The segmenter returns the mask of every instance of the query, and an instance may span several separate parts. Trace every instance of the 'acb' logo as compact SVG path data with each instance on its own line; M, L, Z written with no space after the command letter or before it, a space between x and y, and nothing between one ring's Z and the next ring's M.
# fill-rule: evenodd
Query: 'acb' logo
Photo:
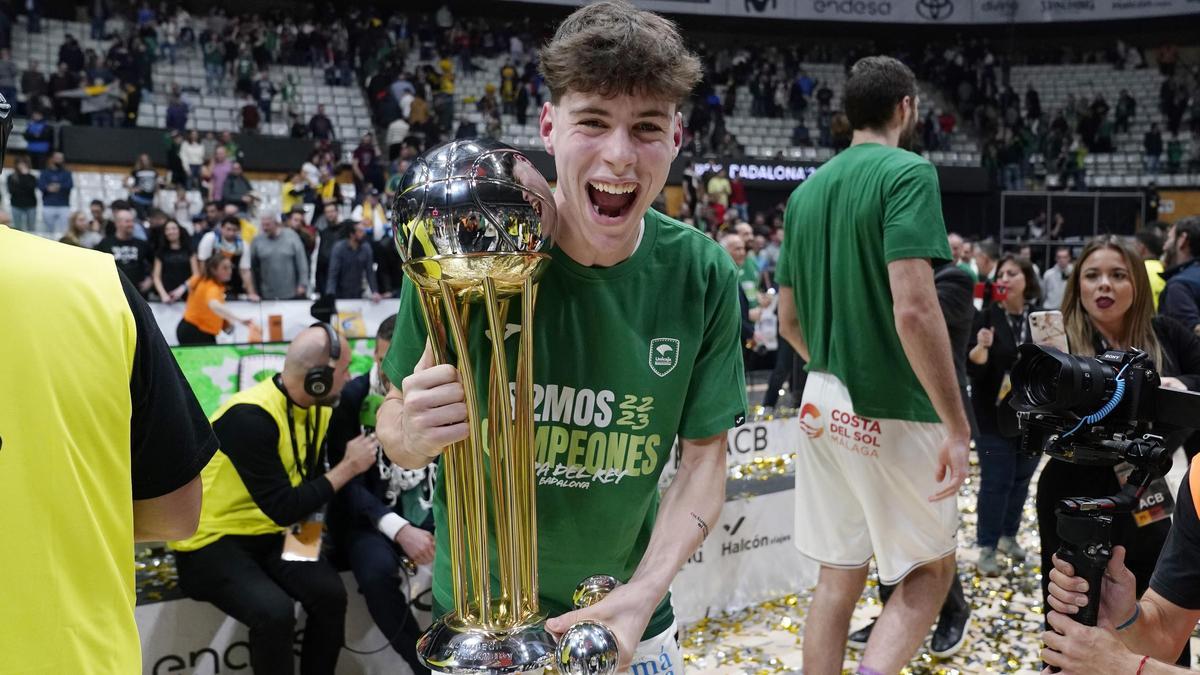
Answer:
M918 14L925 19L931 21L942 21L949 18L954 13L954 3L950 0L917 0L916 9Z
M820 437L823 433L825 429L825 423L821 418L821 414L818 408L812 403L805 403L802 407L800 412L799 421L800 427L809 438L814 440Z

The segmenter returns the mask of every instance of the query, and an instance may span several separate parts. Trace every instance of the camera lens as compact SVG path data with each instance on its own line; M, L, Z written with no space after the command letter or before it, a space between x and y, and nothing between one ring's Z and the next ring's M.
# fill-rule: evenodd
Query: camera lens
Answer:
M1043 406L1054 402L1057 398L1057 393L1061 371L1061 365L1055 360L1041 355L1030 364L1029 380L1024 388L1025 399L1034 406Z
M1018 347L1019 358L1010 375L1016 394L1014 405L1018 410L1036 410L1061 414L1069 412L1081 416L1093 413L1107 401L1115 389L1117 371L1093 357L1069 355L1052 348L1029 344Z

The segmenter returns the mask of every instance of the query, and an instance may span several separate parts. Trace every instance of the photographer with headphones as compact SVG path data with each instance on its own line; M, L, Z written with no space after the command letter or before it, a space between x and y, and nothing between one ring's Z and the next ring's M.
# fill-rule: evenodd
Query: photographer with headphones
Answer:
M350 346L323 322L302 331L288 348L282 373L232 396L211 418L220 449L202 472L204 499L196 535L170 544L176 553L180 587L189 597L210 603L249 627L250 667L259 675L293 673L294 601L302 603L308 617L301 651L302 673L333 675L344 637L346 591L334 567L320 557L324 509L337 491L375 463L375 439L360 435L347 442L343 459L329 469L325 443L333 409L348 378Z
M1125 565L1125 548L1117 545L1105 571L1101 592L1097 627L1084 626L1071 619L1087 602L1087 581L1075 576L1073 566L1054 556L1050 578L1048 603L1053 609L1046 618L1054 631L1044 632L1042 658L1049 665L1060 668L1065 675L1102 672L1147 675L1191 672L1171 664L1189 640L1200 618L1200 535L1200 456L1193 459L1179 490L1171 528L1146 591L1138 601L1134 575Z

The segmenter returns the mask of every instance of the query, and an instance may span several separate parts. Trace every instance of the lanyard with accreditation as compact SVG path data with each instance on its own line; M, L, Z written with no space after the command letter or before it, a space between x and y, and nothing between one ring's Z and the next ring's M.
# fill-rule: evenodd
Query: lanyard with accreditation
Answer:
M316 562L319 558L325 523L325 505L287 529L284 533L285 538L281 556L283 560L303 562ZM302 482L316 476L317 466L322 465L327 472L329 468L326 450L327 442L322 442L318 447L315 442L320 436L320 415L307 412L304 424L305 432L305 455L302 462L293 416L294 405L289 398L287 404L287 419L294 462ZM308 417L313 417L313 424L309 424Z

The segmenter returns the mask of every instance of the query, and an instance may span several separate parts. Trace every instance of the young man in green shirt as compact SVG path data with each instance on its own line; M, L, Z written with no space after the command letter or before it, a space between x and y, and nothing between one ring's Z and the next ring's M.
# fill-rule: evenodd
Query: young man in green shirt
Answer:
M854 64L846 85L845 108L854 130L851 147L821 167L792 194L786 210L784 247L778 264L780 332L810 364L800 421L804 434L796 463L797 500L796 541L800 552L822 564L819 579L805 628L803 670L809 675L841 673L850 616L865 584L868 562L874 556L882 583L899 584L872 631L858 672L864 675L895 674L912 658L941 606L954 573L958 514L954 497L966 474L970 431L957 384L949 340L934 284L931 261L950 260L935 168L919 156L901 149L913 135L918 117L915 77L906 66L889 57L869 57Z
M541 68L552 97L541 110L540 127L545 147L556 161L558 220L551 263L539 286L534 324L534 364L540 605L549 616L548 629L557 635L582 618L600 621L614 631L620 647L620 666L662 671L682 667L668 591L673 577L715 524L724 500L726 430L743 422L746 407L736 270L720 246L700 232L650 209L681 146L683 129L678 105L700 77L700 65L671 22L624 2L601 2L582 8L566 19L541 54ZM405 282L393 344L383 367L390 380L398 384L380 409L378 433L389 457L402 467L425 466L449 444L467 437L464 391L454 366L432 366L415 291ZM444 613L452 603L443 481L440 476L434 504L437 557L434 572L434 614ZM624 584L585 610L571 611L574 586L592 574L611 574ZM657 482L676 435L681 439L681 469L660 501ZM471 351L477 374L486 372L488 350ZM469 327L472 343L482 346L484 325L478 319ZM519 309L514 302L508 325L516 324ZM470 393L485 401L484 390Z

